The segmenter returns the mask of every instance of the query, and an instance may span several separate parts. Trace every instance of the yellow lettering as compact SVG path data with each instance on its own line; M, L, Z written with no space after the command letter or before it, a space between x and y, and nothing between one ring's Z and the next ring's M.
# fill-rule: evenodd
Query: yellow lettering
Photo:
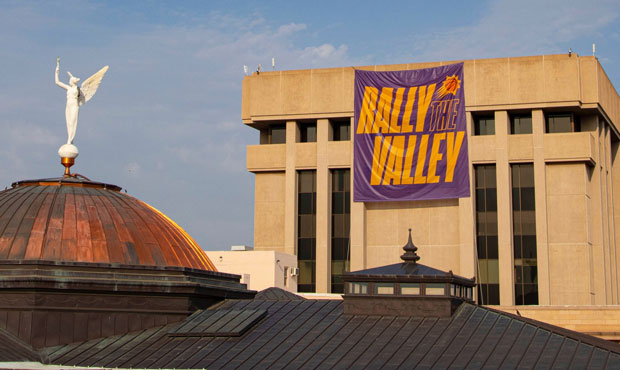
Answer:
M427 178L427 183L438 183L441 177L436 176L436 172L437 162L443 158L443 154L439 152L440 144L442 140L445 140L446 136L445 132L441 133L434 134L432 149L431 150L431 154L429 162Z
M398 125L398 121L400 113L400 109L402 102L405 88L397 88L395 98L394 100L390 120L390 133L400 133L401 129Z
M433 101L431 104L432 111L431 114L430 126L428 131L432 132L437 130L437 122L441 113L442 101Z
M370 128L372 127L374 118L374 112L376 108L376 100L378 96L378 89L374 87L366 86L365 88L363 100L356 133L359 134L366 133L370 133Z
M405 160L403 172L402 177L401 184L405 185L406 184L413 184L413 178L410 176L412 167L413 158L413 154L414 154L417 136L415 135L410 135L409 138L405 156Z
M427 112L433 95L435 90L436 84L432 84L427 86L425 85L419 87L419 91L417 120L416 125L416 132L422 132L424 129L424 125Z
M371 175L371 185L380 185L382 176L384 171L387 156L390 149L392 137L387 137L383 140L383 136L376 136L375 139L373 157L373 165Z
M402 163L404 155L404 136L395 136L392 141L392 144L390 148L388 160L382 185L389 185L391 181L393 185L400 185L401 181L402 169Z
M389 132L389 122L385 119L389 119L393 92L393 88L383 87L381 93L378 103L377 110L374 120L374 125L372 126L371 133L378 133L381 128L381 133L385 134Z
M459 103L460 103L460 99L453 99L451 104L451 108L450 112L451 112L449 119L447 130L456 130L456 127L455 120L458 114L458 111L457 111Z
M450 100L435 101L431 102L432 111L431 116L429 131L447 131L456 129L455 120L458 113L457 109L460 101L459 99L452 99Z
M420 146L418 150L418 159L415 172L414 179L414 184L426 184L426 178L423 174L423 171L426 159L426 154L429 134L424 134L426 135L422 135Z
M458 131L456 134L456 143L454 132L449 132L447 136L447 165L445 182L448 183L453 181L454 170L456 165L464 137L465 133L464 131Z
M402 126L401 133L409 133L413 131L413 126L410 125L410 120L413 106L415 101L415 97L417 89L417 87L410 87L409 90L406 104L402 122Z

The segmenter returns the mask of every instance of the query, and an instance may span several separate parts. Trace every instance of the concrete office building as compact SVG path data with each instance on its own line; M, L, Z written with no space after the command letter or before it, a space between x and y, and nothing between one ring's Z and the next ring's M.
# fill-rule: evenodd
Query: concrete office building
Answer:
M247 146L247 169L255 174L255 250L274 250L297 255L300 269L298 291L342 292L341 272L345 270L360 270L397 262L407 228L413 228L413 239L423 259L435 267L466 277L476 277L479 287L476 297L479 303L512 307L516 305L576 305L583 308L620 304L618 240L620 207L620 168L618 159L620 98L596 57L571 54L464 61L464 85L469 145L471 198L426 201L357 203L352 201L354 67L254 73L243 80L242 122L260 132L260 145ZM438 62L358 67L358 69L382 71L428 68L455 62Z
M205 251L205 252L218 271L224 271L228 273L240 275L242 284L246 284L248 289L258 291L273 287L279 288L293 293L297 292L297 278L298 272L296 256L272 250L271 251L263 250L259 251L249 250L244 250L234 247L245 247L243 246L234 246L232 250L228 251Z

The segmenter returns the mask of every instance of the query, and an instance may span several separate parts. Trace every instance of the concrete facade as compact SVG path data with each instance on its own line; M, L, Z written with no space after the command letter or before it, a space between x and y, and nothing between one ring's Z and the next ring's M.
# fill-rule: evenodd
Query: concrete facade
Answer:
M256 251L248 250L246 251L205 251L218 270L218 271L240 275L242 284L247 284L247 288L251 290L260 291L271 287L275 287L287 290L294 293L297 292L297 261L296 256L276 251L262 250L264 251Z
M597 59L573 54L464 61L464 84L467 116L472 197L460 199L402 202L350 203L350 269L354 271L398 262L410 226L422 263L466 277L477 277L474 165L495 164L497 188L497 225L500 307L515 306L515 286L511 178L511 164L533 163L535 190L535 225L538 277L538 303L545 306L570 305L620 305L618 268L620 258L616 233L620 231L620 166L618 161L620 99ZM330 169L353 168L353 133L350 141L332 141L331 119L353 118L354 67L325 69L266 72L244 77L243 86L242 120L245 124L264 133L271 125L285 124L286 143L247 146L247 169L255 174L255 216L254 249L297 254L297 170L316 169L316 292L330 292ZM545 116L550 112L569 112L581 119L580 131L566 133L545 133ZM531 114L532 134L510 135L510 116L515 112ZM481 113L494 116L495 135L474 135L473 121ZM360 67L356 69L383 71L427 68L455 62L438 62ZM316 142L299 142L299 121L317 120Z

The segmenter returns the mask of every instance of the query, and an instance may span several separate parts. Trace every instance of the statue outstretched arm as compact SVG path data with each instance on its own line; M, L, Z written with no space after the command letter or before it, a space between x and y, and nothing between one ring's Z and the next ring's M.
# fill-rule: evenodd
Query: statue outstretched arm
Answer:
M59 81L59 56L57 59L57 65L55 71L55 83L60 87L66 90L70 89L69 88L69 86Z

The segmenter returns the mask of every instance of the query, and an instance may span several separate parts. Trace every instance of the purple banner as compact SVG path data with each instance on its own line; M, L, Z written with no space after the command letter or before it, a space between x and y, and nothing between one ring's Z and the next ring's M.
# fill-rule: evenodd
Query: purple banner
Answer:
M469 167L463 82L463 63L417 70L381 72L355 70L354 183L354 202L378 201L424 200L466 197L470 196L469 177Z

